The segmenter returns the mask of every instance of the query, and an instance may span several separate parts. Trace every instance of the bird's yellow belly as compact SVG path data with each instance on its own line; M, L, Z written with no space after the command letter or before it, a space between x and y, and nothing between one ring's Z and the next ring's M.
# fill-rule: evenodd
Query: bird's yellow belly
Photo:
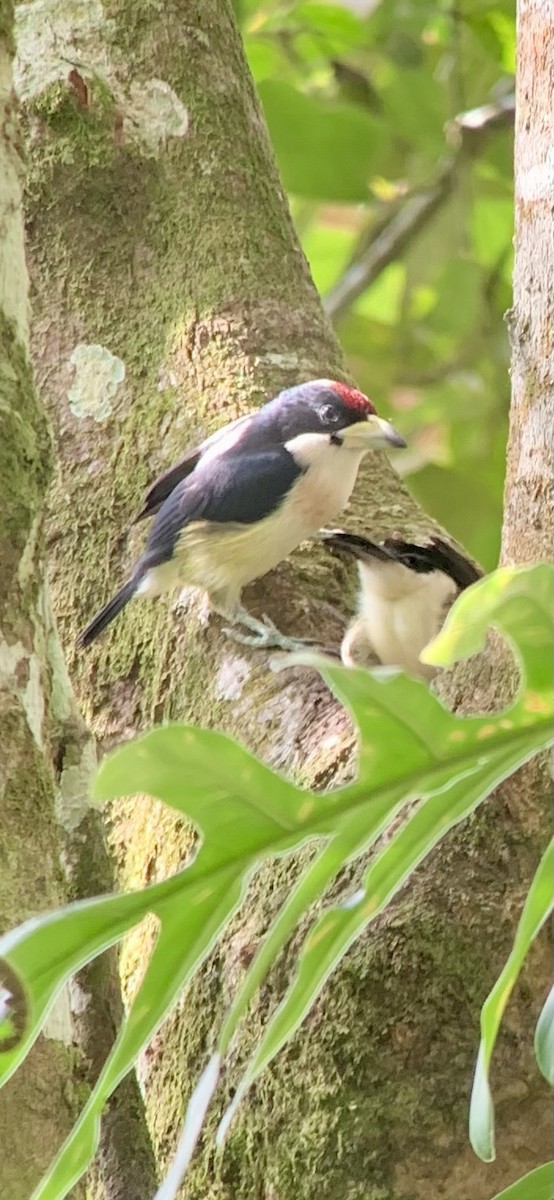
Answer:
M141 591L154 596L177 586L194 586L210 592L237 597L244 586L267 573L290 554L301 542L312 536L344 507L348 500L354 484L358 463L354 460L330 478L329 473L313 468L295 485L294 494L286 504L286 512L279 508L267 517L250 525L228 523L194 522L184 528L175 548L172 560L151 570Z
M176 553L179 582L196 585L210 591L230 590L238 592L248 583L264 575L290 554L313 531L298 523L287 522L286 527L272 516L252 526L215 524L191 526L182 538Z

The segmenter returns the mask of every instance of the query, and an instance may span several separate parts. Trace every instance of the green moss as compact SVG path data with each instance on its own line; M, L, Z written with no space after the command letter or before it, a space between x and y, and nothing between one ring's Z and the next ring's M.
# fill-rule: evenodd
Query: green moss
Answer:
M0 613L14 582L14 574L47 487L51 472L51 449L46 420L35 395L31 369L25 350L18 341L13 323L0 313L0 390L3 398L0 407L0 474L3 500L0 512ZM27 610L22 598L19 607L23 613Z
M43 179L45 166L51 171L58 165L82 172L106 165L113 160L117 125L117 106L110 90L98 77L86 81L74 71L79 82L73 87L70 78L54 82L35 98L28 112L29 117L39 122L45 153L41 161L40 172ZM29 188L36 186L38 180L33 158L29 165Z
M6 47L7 52L11 55L15 54L14 26L14 7L13 0L0 0L0 41L4 42Z
M2 761L6 775L2 805L3 837L2 870L0 874L0 911L3 929L11 928L37 908L60 903L63 897L61 870L58 859L59 848L55 834L52 781L51 774L30 733L24 713L14 698L10 705L5 699L2 704L0 741ZM32 792L28 785L33 780Z
M30 1196L49 1165L56 1148L63 1143L70 1131L78 1112L75 1095L69 1092L62 1081L70 1077L73 1065L73 1051L57 1042L40 1037L26 1060L0 1094L0 1115L3 1143L9 1150L0 1163L0 1183L3 1200L20 1200L24 1196ZM78 1184L71 1190L73 1200L83 1200L85 1193L83 1184ZM32 1107L28 1102L31 1095L33 1099Z

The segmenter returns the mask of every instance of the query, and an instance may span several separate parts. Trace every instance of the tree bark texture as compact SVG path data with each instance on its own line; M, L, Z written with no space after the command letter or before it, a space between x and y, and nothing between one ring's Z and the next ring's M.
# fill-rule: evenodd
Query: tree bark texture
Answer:
M515 238L514 305L509 320L512 348L512 393L502 552L503 563L528 562L551 558L553 490L552 422L554 411L554 181L554 28L552 7L547 0L519 0L518 15L517 102L515 140Z
M3 931L45 905L55 906L65 898L64 882L59 863L59 829L55 815L55 784L50 753L53 717L44 588L43 506L51 470L51 449L45 416L34 392L29 358L27 280L23 246L22 157L12 85L13 11L6 4L0 8L0 562L0 795L2 834L0 853L0 920ZM18 1200L30 1192L75 1118L75 1055L62 1006L58 1006L58 1024L53 1019L22 1068L0 1095L0 1189L6 1200ZM10 978L1 980L10 992ZM24 1021L24 1006L17 1019Z
M3 932L41 910L114 886L100 815L90 808L88 794L96 760L94 742L79 716L53 619L45 573L44 519L47 493L52 473L52 445L46 415L35 392L29 351L28 276L24 250L23 186L24 157L18 110L12 86L13 6L0 5L0 795L2 833L0 847L0 925ZM72 990L64 990L27 1060L0 1093L0 1192L6 1200L21 1200L30 1195L74 1123L88 1087L112 1044L122 1013L116 956L112 952L80 974ZM117 1093L108 1115L98 1162L107 1187L102 1187L102 1200L142 1200L154 1191L156 1176L138 1088L131 1077ZM0 963L0 980L9 990L13 980L3 977ZM73 1190L76 1200L84 1193L84 1185ZM134 1142L132 1158L125 1140ZM24 1005L17 1020L25 1020Z
M195 440L289 384L313 377L343 377L340 352L299 250L228 0L112 2L91 5L43 49L38 79L32 65L37 53L27 13L20 34L20 84L33 156L27 206L34 289L34 356L39 383L55 427L60 469L51 497L49 563L56 608L81 703L105 748L166 717L224 727L269 761L312 785L326 787L352 774L354 745L346 719L313 672L269 673L266 656L226 642L217 618L207 624L196 600L133 605L86 657L73 651L75 632L124 577L144 535L129 526L148 482ZM532 1063L528 995L523 988L498 1054L499 1168L478 1164L467 1146L467 1106L477 1040L479 1007L507 951L523 895L536 861L541 796L528 797L535 828L520 828L517 810L499 800L449 840L377 928L351 951L299 1035L253 1092L233 1128L223 1160L201 1152L185 1195L212 1200L332 1197L337 1200L405 1200L444 1194L451 1200L486 1200L499 1186L545 1157L541 1086ZM172 1152L184 1106L210 1045L210 1032L298 865L287 861L255 880L240 921L160 1031L139 1064L152 1133L162 1163ZM351 598L351 579L339 564L304 550L248 591L246 599L255 612L267 611L282 628L337 646ZM172 814L143 799L115 806L110 817L122 884L135 886L162 877L183 864L192 836ZM369 459L347 519L372 534L429 532L433 523L415 505L384 458ZM254 1009L231 1075L282 991L292 959L288 951ZM127 942L122 964L127 995L135 991L151 940L142 930ZM490 707L495 662L480 663L468 693ZM463 702L463 682L452 690L454 703Z

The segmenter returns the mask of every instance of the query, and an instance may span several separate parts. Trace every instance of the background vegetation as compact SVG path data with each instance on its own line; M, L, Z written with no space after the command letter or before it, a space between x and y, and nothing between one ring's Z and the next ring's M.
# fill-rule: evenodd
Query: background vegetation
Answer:
M316 283L335 322L352 373L382 411L398 419L409 439L410 451L398 464L415 496L489 569L496 563L499 547L509 395L509 353L503 316L511 301L513 214L512 130L509 121L481 137L479 127L461 155L457 115L485 104L504 102L512 92L515 61L515 6L512 2L396 0L343 5L285 0L236 0L245 46L300 237ZM378 237L385 238L392 258L369 288L340 297L335 290L354 263L365 263ZM423 228L416 222L415 209L429 200L430 215Z
M554 78L535 47L554 34L545 6L521 4L518 41L517 188L510 436L507 453L508 349L502 311L510 304L514 16L504 5L375 3L235 5L298 231L328 312L325 316L298 245L228 0L33 0L17 7L17 81L29 169L24 203L33 318L28 338L20 153L9 92L0 90L0 164L5 156L15 270L0 273L0 305L9 335L1 343L3 457L0 497L9 537L0 536L0 706L1 784L6 851L1 892L3 1045L0 1126L12 1150L0 1172L5 1200L25 1196L149 1200L174 1154L188 1160L222 1055L225 1067L185 1185L189 1200L251 1200L253 1193L285 1200L426 1200L430 1194L485 1200L549 1155L544 1076L551 1080L552 1001L546 937L535 938L553 902L545 816L551 776L541 750L550 734L550 577L546 566L519 569L550 554L552 462L546 439L552 400L545 350L554 322L554 246L548 205L524 203L529 173L551 153L546 119ZM340 376L346 367L329 316L345 348L351 373L411 439L398 463L421 508L383 456L363 469L346 520L378 537L397 529L418 539L436 531L432 513L489 568L495 566L502 523L502 569L462 598L445 633L457 629L457 665L436 684L440 699L414 680L296 664L273 674L264 655L228 643L217 620L201 622L195 602L135 606L87 656L75 652L75 633L130 565L143 531L128 531L143 487L196 439L302 377ZM353 600L354 576L322 551L306 546L248 592L253 609L336 648ZM213 1153L214 1124L271 1058L242 1099L221 1156ZM55 468L47 502L47 463L43 406L52 420ZM542 1200L549 1182L540 1167L517 1200ZM98 1115L107 1097L94 1166L82 1189L76 1181L95 1149ZM77 1130L44 1186L38 1183L77 1118ZM517 691L510 640L519 648L522 687ZM111 798L107 823L90 798ZM516 979L518 984L496 1045L500 1019ZM132 1071L115 1087L137 1053L140 1093ZM194 1118L180 1139L187 1098ZM93 737L104 761L96 781ZM102 839L108 829L117 882ZM508 486L500 514L505 457ZM490 622L505 634L483 637ZM474 807L503 778L487 804Z

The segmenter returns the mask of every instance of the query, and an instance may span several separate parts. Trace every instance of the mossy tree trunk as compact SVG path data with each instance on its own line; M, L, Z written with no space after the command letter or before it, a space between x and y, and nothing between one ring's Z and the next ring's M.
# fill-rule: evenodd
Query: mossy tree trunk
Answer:
M0 4L0 814L0 929L4 932L34 914L84 895L113 888L113 875L100 817L90 806L88 794L96 763L95 745L78 712L53 617L45 570L45 510L53 463L51 436L46 415L34 387L29 344L29 280L25 258L23 199L24 153L13 81L13 5ZM81 973L70 989L63 990L28 1058L0 1093L0 1192L4 1200L21 1200L30 1195L74 1123L87 1092L113 1042L122 1010L116 958L113 954ZM155 1182L154 1164L137 1083L129 1078L114 1099L103 1136L96 1183L104 1200L140 1200L151 1195ZM25 999L0 964L1 1008L13 1006L14 1037L21 1033L26 1023ZM74 1190L75 1200L85 1194L81 1185Z
M43 511L51 469L51 449L45 416L34 391L29 355L27 279L23 247L22 158L12 84L13 13L7 4L0 9L0 590L0 776L1 834L0 920L3 931L46 904L54 906L67 897L60 864L61 830L55 813L56 779L54 764L58 718L50 651L54 634L50 626L44 580ZM70 1127L77 1111L73 1091L78 1076L67 996L63 999L25 1064L0 1095L0 1127L3 1150L0 1160L0 1189L6 1200L18 1200L30 1191ZM16 990L11 992L12 978L0 975L3 997L14 1005L14 1031L25 1021L25 1009Z
M269 673L266 658L226 642L217 619L206 623L195 601L133 606L86 657L73 651L75 632L123 577L143 534L128 528L146 484L191 442L291 382L343 374L339 348L317 298L295 237L228 0L111 3L68 6L75 17L37 52L38 6L26 6L20 29L20 81L33 157L27 204L35 295L34 356L41 389L55 425L60 467L51 502L50 568L57 612L81 703L105 747L165 717L218 725L239 736L263 757L313 784L328 785L352 770L352 733L321 682L309 672ZM522 896L536 860L543 780L524 793L528 819L523 825L517 789L452 837L377 929L350 953L310 1020L246 1104L221 1163L201 1155L186 1194L220 1200L253 1196L390 1200L439 1194L478 1200L546 1155L541 1087L531 1061L528 1006L522 992L500 1054L499 1169L487 1169L473 1159L466 1140L467 1103L482 1000L507 949ZM151 1126L161 1161L171 1153L184 1105L204 1057L212 1020L220 1014L248 946L255 944L293 870L289 863L258 881L249 898L247 922L211 961L140 1063ZM351 583L341 567L315 553L295 555L246 597L255 612L267 611L283 628L338 644ZM184 860L189 832L155 804L127 803L111 813L122 881L134 885L163 876ZM383 458L370 459L356 492L348 520L377 535L397 528L420 535L431 528ZM491 702L504 688L505 663L491 656L452 687L455 703ZM122 963L129 995L143 968L147 937L131 938ZM283 985L282 964L248 1025L251 1038Z

